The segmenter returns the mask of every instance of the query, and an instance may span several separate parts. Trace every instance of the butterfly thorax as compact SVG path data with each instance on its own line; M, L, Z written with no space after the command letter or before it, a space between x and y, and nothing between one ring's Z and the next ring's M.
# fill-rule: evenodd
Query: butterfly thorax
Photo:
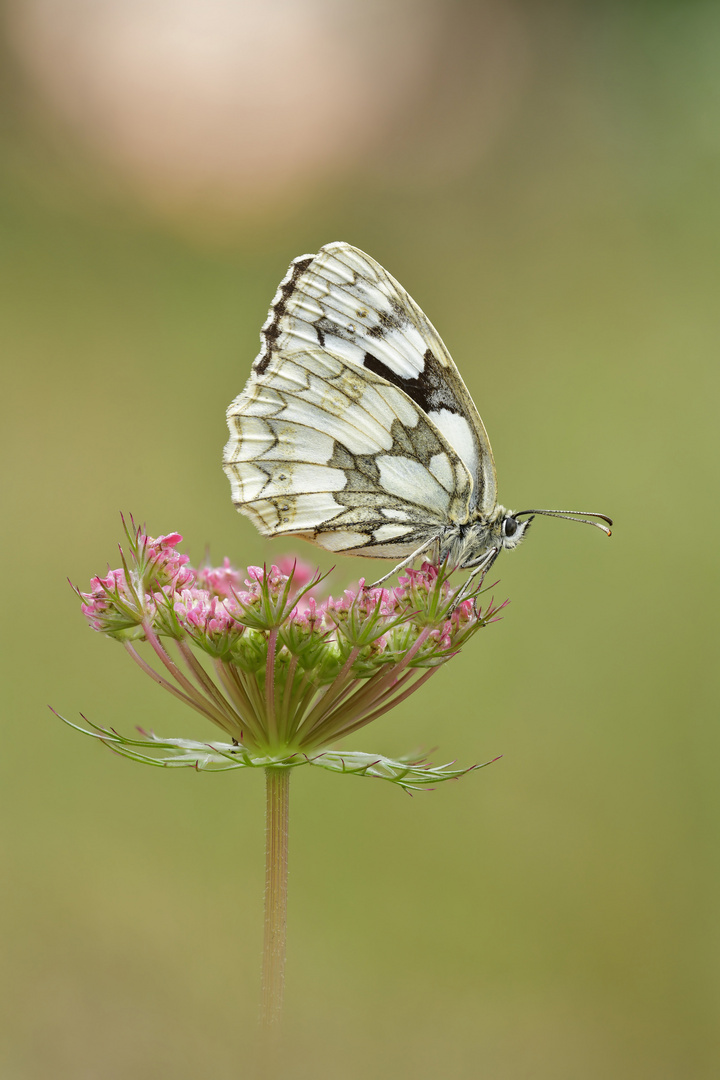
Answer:
M446 557L451 565L463 568L469 568L476 564L492 549L497 551L514 548L521 542L529 522L520 522L515 519L512 512L497 504L489 515L477 512L469 521L448 527L439 539L438 558L442 562Z

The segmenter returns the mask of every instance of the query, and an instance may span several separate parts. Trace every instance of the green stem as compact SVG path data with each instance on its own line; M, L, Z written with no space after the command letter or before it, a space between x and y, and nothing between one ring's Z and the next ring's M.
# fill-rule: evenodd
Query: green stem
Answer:
M287 918L288 835L289 789L290 768L269 767L265 769L266 781L266 870L261 1025L266 1029L274 1028L280 1022L283 1003Z

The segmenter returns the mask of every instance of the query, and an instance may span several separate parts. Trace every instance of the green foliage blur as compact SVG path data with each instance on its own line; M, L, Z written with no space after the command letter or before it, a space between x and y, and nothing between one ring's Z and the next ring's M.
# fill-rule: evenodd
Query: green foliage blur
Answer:
M616 518L614 536L538 518L522 548L499 559L496 599L512 598L503 621L484 630L422 693L351 741L352 748L391 755L422 747L465 765L503 754L494 766L411 800L390 785L302 769L293 777L286 1078L491 1077L495 1080L710 1080L720 1073L718 994L717 472L720 224L720 8L709 3L528 3L516 6L523 42L524 81L484 152L461 169L424 171L408 149L386 168L353 169L268 204L245 203L215 220L200 203L162 213L148 204L59 122L28 83L10 45L3 46L0 136L0 326L4 548L3 691L0 1077L7 1080L251 1077L260 962L263 870L263 776L160 771L132 765L60 725L46 706L130 733L135 725L198 739L216 734L144 678L116 644L89 631L65 577L81 586L117 560L121 510L132 512L154 534L181 531L191 557L257 564L291 550L328 568L334 561L305 545L265 542L233 508L220 466L227 403L243 388L271 298L292 257L340 238L368 251L402 282L437 326L478 404L493 443L503 504L600 510ZM339 558L330 584L337 590L379 564ZM433 125L423 134L424 99L418 103L416 152L433 153ZM473 138L473 113L458 109L461 140ZM455 123L452 98L444 99L446 126Z

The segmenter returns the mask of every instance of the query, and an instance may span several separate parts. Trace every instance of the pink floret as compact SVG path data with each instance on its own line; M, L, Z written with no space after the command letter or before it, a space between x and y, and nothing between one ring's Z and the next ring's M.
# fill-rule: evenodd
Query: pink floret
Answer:
M240 590L243 583L243 573L231 566L230 561L226 556L221 567L212 567L202 568L198 573L198 579L204 583L214 593L222 597L231 597Z

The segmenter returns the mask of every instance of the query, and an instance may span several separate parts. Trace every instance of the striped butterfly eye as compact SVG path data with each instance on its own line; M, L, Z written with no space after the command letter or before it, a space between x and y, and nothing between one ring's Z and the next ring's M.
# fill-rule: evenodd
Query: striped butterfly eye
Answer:
M519 524L515 518L508 514L503 520L502 530L504 536L510 538L514 536L518 530Z

